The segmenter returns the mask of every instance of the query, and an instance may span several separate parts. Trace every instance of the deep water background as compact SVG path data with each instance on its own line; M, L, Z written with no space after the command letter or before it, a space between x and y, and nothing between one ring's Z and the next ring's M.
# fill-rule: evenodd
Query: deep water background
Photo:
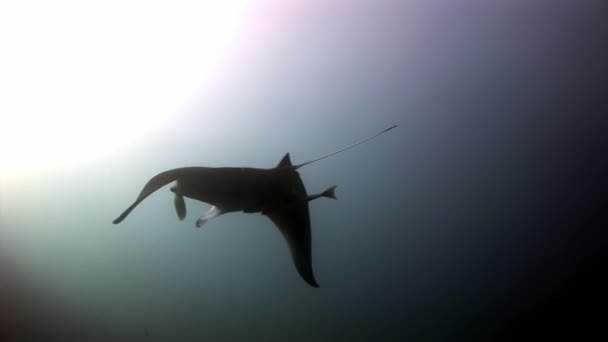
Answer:
M605 1L438 1L302 3L286 7L272 1L258 8L252 21L264 28L246 56L235 56L227 62L227 76L213 84L197 104L178 114L159 133L141 138L136 146L109 159L76 168L2 184L0 195L0 340L113 340L136 341L187 340L224 341L376 341L530 338L554 335L581 337L602 333L606 268L606 213L608 60L608 6ZM168 187L142 202L120 226L111 223L134 199L149 178L163 170L188 165L273 167L287 151L294 163L303 162L353 143L393 124L399 128L353 150L302 168L300 174L311 194L337 184L338 201L320 199L310 203L314 270L321 289L312 289L297 275L281 235L268 219L260 215L232 214L217 218L202 229L194 228L195 219L209 206L187 200L189 214L184 222L177 221Z

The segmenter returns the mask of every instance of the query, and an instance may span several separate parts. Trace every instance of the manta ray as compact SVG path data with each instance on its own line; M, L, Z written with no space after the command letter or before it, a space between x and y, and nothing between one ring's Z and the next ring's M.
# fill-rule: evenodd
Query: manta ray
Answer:
M311 257L311 234L308 202L321 197L335 199L335 185L320 193L309 196L297 170L301 167L334 155L370 140L396 127L394 125L366 139L334 152L301 164L293 165L288 152L275 167L267 169L244 167L186 167L173 169L157 174L148 181L133 204L128 207L113 223L117 224L123 221L136 206L155 191L170 183L175 182L170 189L174 194L174 204L178 219L183 220L186 216L186 207L184 197L212 204L210 209L196 221L196 227L200 227L214 218L226 213L236 212L259 213L268 217L276 225L288 244L294 264L301 277L312 287L319 287L313 273Z

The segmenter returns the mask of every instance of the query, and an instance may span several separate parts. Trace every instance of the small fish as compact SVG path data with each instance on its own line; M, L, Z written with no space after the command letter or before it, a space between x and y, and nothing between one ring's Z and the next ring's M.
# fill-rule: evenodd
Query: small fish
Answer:
M334 155L361 144L398 126L394 125L373 136L337 151L298 165L292 165L288 152L281 160L276 167L268 169L241 167L187 167L168 170L157 175L148 181L133 204L112 222L117 224L123 221L136 206L152 193L171 182L176 182L170 189L174 194L174 203L178 219L183 220L186 216L186 207L184 197L208 203L213 206L196 221L196 227L201 227L212 219L226 213L235 212L260 213L270 218L278 228L288 243L295 266L302 278L312 287L319 287L313 274L311 255L311 238L308 202L321 197L336 199L335 185L320 193L308 195L297 169L309 164Z

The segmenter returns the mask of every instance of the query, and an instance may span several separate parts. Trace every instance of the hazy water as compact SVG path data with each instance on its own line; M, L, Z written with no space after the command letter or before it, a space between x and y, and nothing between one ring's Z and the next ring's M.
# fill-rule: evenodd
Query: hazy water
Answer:
M605 241L596 235L606 222L600 198L605 182L608 19L604 1L458 2L420 1L300 6L295 10L281 9L245 61L236 57L229 64L226 78L215 83L199 104L174 116L161 132L142 138L136 147L94 164L1 184L0 339L110 340L307 341L427 340L510 336L575 330L561 324L583 321L587 329L596 327L597 317L588 313L601 289L595 276L605 275ZM216 219L200 230L193 223L209 205L187 200L189 215L182 223L175 218L172 195L166 187L144 201L120 226L110 222L130 204L150 177L166 169L189 165L273 167L287 151L297 164L352 143L394 123L400 127L356 149L301 169L301 176L310 193L337 184L338 201L320 199L310 203L314 270L320 289L310 288L295 271L284 240L269 220L261 215L231 214Z

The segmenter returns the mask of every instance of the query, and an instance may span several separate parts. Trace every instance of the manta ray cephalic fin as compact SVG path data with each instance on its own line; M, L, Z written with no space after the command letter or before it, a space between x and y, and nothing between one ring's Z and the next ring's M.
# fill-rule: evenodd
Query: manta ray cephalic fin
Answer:
M184 219L186 216L186 207L184 197L176 193L174 196L174 203L177 215L180 221Z

